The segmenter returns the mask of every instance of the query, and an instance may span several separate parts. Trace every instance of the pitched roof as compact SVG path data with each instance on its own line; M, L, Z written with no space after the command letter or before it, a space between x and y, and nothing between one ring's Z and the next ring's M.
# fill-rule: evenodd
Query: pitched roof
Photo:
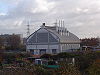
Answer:
M47 30L53 33L59 37L60 38L60 42L63 43L80 43L80 39L75 35L72 33L68 31L69 35L70 36L65 35L62 35L58 34L56 30L52 30L52 29L46 27Z

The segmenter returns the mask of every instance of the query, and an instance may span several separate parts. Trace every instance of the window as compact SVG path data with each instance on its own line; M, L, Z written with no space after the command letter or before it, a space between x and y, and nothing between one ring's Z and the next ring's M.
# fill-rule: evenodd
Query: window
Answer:
M37 42L40 43L47 43L48 41L48 33L37 33Z
M56 49L52 49L52 54L56 54L57 52L57 50Z
M30 49L30 51L33 55L34 54L34 50Z
M55 34L53 37L53 34L49 34L49 42L58 42L58 40L54 38Z
M41 49L40 51L40 55L46 54L46 49Z
M36 43L36 33L32 36L31 37L30 39L29 37L28 43Z

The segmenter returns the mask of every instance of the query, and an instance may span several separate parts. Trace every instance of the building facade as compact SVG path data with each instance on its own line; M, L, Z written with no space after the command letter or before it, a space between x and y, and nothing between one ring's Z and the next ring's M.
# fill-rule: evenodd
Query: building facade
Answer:
M45 26L45 23L41 26L42 27L30 35L27 39L26 46L26 50L29 52L33 53L35 55L50 54L56 54L61 52L65 52L74 51L80 48L80 42L79 38L67 30L66 28L57 26Z

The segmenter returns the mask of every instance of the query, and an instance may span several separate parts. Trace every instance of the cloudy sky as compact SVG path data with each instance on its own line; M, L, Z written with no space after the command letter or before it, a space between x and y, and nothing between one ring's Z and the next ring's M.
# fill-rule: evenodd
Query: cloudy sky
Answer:
M27 26L28 21L30 22L31 32L31 33L33 32L40 27L43 22L46 22L47 25L53 25L56 20L63 20L65 21L65 25L69 31L70 31L75 34L80 38L89 37L95 37L100 36L100 0L0 0L0 34L15 33L20 33L24 35L25 37L27 30Z

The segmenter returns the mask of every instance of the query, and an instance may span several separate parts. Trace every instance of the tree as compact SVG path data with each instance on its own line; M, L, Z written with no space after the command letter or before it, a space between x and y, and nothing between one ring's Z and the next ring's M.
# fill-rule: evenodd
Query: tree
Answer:
M44 54L39 58L43 58L48 59L52 58L52 55L50 54Z
M56 69L55 72L56 74L54 75L81 75L79 70L74 66L70 64L71 65L64 63L66 62L62 62L61 64L60 62L60 68Z
M6 39L8 40L8 44L9 46L8 47L13 50L16 50L20 48L21 42L20 36L14 34L8 37L10 38Z
M56 55L60 58L70 58L74 57L74 55L70 53L64 52L63 52Z
M75 64L79 69L81 72L86 74L87 75L87 71L86 71L89 66L92 65L95 60L100 58L100 52L92 52L90 53L82 53L78 55L80 56L75 57Z
M0 37L0 49L3 49L4 45L4 38Z
M97 38L84 38L86 39L81 39L81 46L98 46L99 44L99 39Z
M87 70L89 74L90 75L100 75L100 59L96 59L98 60L95 60L93 64L91 65L90 66Z

